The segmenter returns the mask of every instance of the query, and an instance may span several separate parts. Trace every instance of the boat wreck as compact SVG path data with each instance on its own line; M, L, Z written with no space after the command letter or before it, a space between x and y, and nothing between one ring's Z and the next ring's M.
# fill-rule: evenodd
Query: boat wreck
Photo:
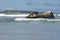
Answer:
M55 18L52 11L48 10L49 11L41 12L33 12L29 15L26 17L24 18L43 18L54 19Z

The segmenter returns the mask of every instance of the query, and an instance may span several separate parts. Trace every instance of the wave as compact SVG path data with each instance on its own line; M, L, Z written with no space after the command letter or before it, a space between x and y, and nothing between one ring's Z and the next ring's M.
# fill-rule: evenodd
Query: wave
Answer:
M4 17L2 16L7 17L25 17L29 15L30 14L0 14L0 17ZM54 14L54 16L60 16L60 14Z
M13 14L15 15L9 14L11 15L4 14L0 14L0 17L4 16L5 17L25 17L29 15L30 14Z
M60 19L48 19L38 18L34 19L28 18L0 18L0 22L26 22L30 21L28 22L35 21L39 21L50 22L60 22Z
M34 19L26 18L21 18L19 17L24 17L30 15L28 14L13 14L15 15L9 14L11 15L4 14L0 14L0 22L14 22L19 21L17 22L22 21L60 21L60 19L48 19L38 18ZM60 14L54 14L54 16L60 16Z
M18 21L60 21L60 19L49 19L37 18L36 19L30 18L16 18L13 20Z

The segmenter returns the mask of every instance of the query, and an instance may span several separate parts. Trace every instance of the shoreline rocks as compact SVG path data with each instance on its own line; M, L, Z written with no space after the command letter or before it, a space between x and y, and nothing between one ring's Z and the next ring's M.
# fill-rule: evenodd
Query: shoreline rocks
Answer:
M24 18L47 18L51 19L55 18L53 14L53 12L48 10L49 11L41 12L37 13L39 12L31 12L33 13Z

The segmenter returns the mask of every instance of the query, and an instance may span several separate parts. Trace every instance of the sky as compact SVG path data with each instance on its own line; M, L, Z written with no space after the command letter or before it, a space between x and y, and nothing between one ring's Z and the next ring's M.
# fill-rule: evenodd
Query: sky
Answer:
M15 10L32 10L36 11L43 10L49 10L47 9L52 10L60 11L60 1L58 0L0 0L0 10L4 10L10 8L14 9Z

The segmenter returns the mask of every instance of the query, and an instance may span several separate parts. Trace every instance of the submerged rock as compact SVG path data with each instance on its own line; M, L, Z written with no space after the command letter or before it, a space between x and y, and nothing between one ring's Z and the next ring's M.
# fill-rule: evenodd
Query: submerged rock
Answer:
M50 18L55 18L53 14L53 12L48 10L49 11L43 12L31 12L33 13L29 15L25 18L47 18L52 19Z

